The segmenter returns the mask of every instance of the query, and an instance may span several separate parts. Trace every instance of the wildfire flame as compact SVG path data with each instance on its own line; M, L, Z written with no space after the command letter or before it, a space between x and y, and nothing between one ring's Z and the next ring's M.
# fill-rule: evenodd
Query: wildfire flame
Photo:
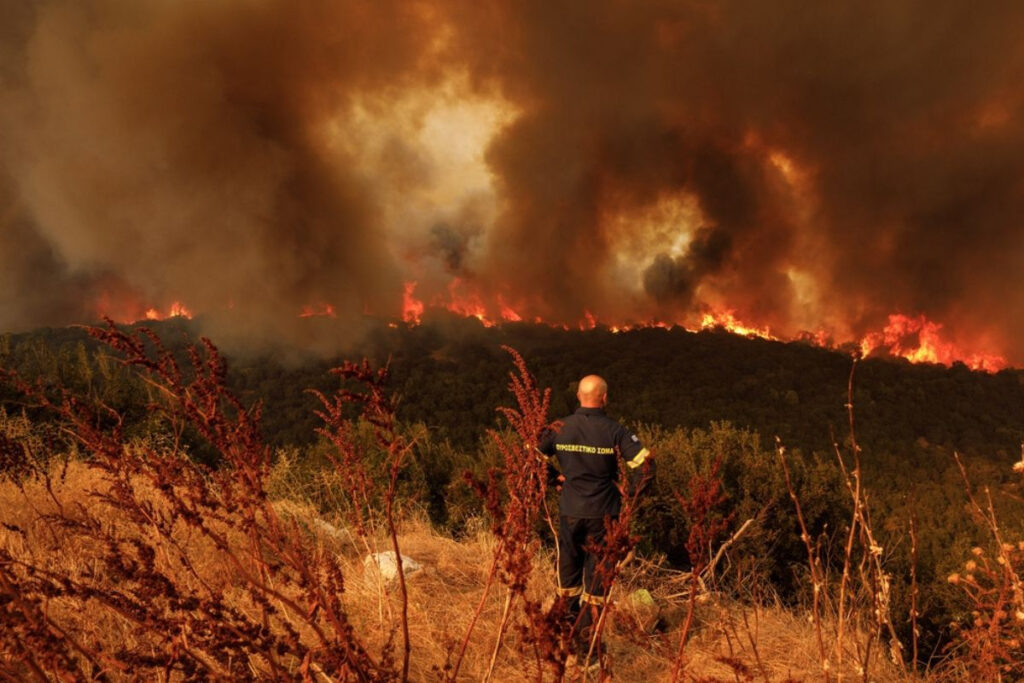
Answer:
M495 325L496 321L488 316L487 309L479 295L472 293L465 293L461 291L463 284L462 280L454 277L449 283L447 290L448 297L446 301L440 298L434 300L435 305L439 305L454 313L469 317L475 317L488 327Z
M321 303L314 305L304 305L298 317L302 318L321 317L325 317L336 318L336 313L334 307L330 304L321 302Z
M868 333L860 340L847 340L839 345L826 330L801 333L797 339L825 348L847 347L851 342L865 355L886 355L906 358L915 363L935 363L949 366L958 361L973 369L994 372L1007 367L1006 359L996 354L972 353L941 337L942 324L928 320L924 315L911 316L895 313L888 317L888 323L882 330ZM488 309L480 295L471 291L463 280L455 278L448 285L445 295L436 297L431 302L431 306L464 316L477 318L486 328L505 322L519 322L525 318L499 297L495 314ZM775 341L787 341L773 333L770 327L754 325L741 320L733 309L705 312L700 318L698 330L723 329L733 334ZM602 325L614 333L649 327L671 328L678 325L687 328L680 322L651 320L643 323L606 323L589 310L585 310L583 318L574 326L534 318L534 322L569 329L590 330ZM409 324L420 324L426 304L414 295L417 282L405 282L402 304L402 320Z
M718 313L711 312L703 314L700 326L704 329L722 328L734 334L745 336L751 336L778 341L777 337L773 336L767 327L762 328L746 325L738 320L731 309Z
M423 302L414 297L414 293L417 282L405 282L403 292L402 315L402 320L411 324L419 324L424 310L424 306Z
M109 318L118 322L129 323L144 320L163 320L176 317L181 317L191 319L193 315L192 311L179 301L173 301L169 306L163 307L146 305L137 297L122 291L107 292L100 294L92 309L100 316Z
M584 310L584 319L579 326L581 330L594 329L597 325L597 318L588 310Z
M462 316L476 318L486 327L492 327L501 322L521 322L524 318L500 296L498 298L497 315L492 315L478 294L464 292L465 283L458 278L454 278L448 284L445 295L436 296L431 303L432 307L440 308ZM404 282L401 315L403 321L410 324L419 324L426 306L423 301L415 296L416 281Z
M1007 366L1006 359L997 355L968 353L940 337L941 324L929 321L922 315L912 317L899 314L893 314L888 317L888 323L882 331L868 334L860 342L860 351L866 356L880 349L892 355L904 357L912 362L940 363L949 366L955 361L960 361L973 369L995 372Z
M523 319L516 311L499 298L500 313L501 319L511 322L521 322Z
M916 316L892 313L883 329L867 333L859 340L836 340L825 330L801 333L797 338L815 346L830 348L855 346L863 356L886 356L901 357L915 363L932 363L949 366L958 361L975 370L996 372L1008 366L1006 359L998 354L969 351L942 335L943 325L920 314ZM443 293L431 299L429 307L476 319L488 328L505 322L520 322L524 320L522 305L513 306L499 295L495 305L489 308L482 296L461 279L453 278ZM131 296L102 294L96 305L96 312L120 322L133 322L143 320L162 320L176 317L193 318L193 312L179 301L173 301L167 308L145 307ZM754 325L740 319L734 309L703 312L697 330L721 329L738 335L776 341L788 341L772 332L771 327ZM615 333L650 327L672 328L678 326L689 329L682 321L653 320L625 323L601 320L589 310L584 310L583 318L574 325L550 322L534 316L533 322L566 329L590 330L601 326ZM428 306L416 293L417 281L404 282L401 306L401 321L408 325L419 325ZM303 306L298 318L326 317L337 318L334 305L322 302Z
M145 319L150 320L162 320L174 317L182 317L190 319L194 316L184 305L177 301L174 301L165 313L155 308L150 308L145 311Z

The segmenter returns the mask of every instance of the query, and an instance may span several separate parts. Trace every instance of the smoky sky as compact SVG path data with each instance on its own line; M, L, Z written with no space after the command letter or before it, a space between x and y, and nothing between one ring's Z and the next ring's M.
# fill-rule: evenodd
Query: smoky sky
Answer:
M100 296L132 296L157 303L180 300L199 311L228 310L231 327L264 336L287 335L301 306L329 302L343 319L396 314L404 280L417 280L426 301L454 274L488 302L514 303L525 317L572 323L588 313L609 321L686 320L704 310L729 307L742 319L792 335L821 328L849 338L879 327L892 312L929 316L952 338L1024 362L1021 274L1024 261L1024 90L1024 7L1015 2L916 1L751 3L742 1L448 2L76 0L9 1L0 10L0 199L0 328L87 319ZM416 201L439 175L438 163L417 151L407 128L382 131L381 153L367 155L353 111L386 121L404 92L436 92L456 77L465 96L499 98L512 113L481 150L495 193L419 216Z

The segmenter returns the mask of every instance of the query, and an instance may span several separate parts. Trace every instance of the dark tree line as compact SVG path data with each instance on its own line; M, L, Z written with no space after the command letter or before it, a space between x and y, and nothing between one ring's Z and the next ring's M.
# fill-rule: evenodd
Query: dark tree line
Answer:
M713 421L726 421L755 431L770 442L776 436L804 453L831 452L833 433L842 437L846 428L846 392L851 363L850 355L803 344L743 338L720 330L695 333L654 328L616 334L601 328L585 331L565 331L537 325L511 324L487 330L474 320L439 315L418 327L378 325L362 344L334 357L299 357L284 350L229 353L231 387L246 401L263 403L265 436L275 445L305 445L315 439L314 401L307 389L329 389L332 381L326 371L345 358L366 356L379 363L389 363L401 420L425 424L436 437L464 450L476 447L484 429L495 425L495 410L504 400L507 358L499 346L510 345L524 355L542 385L554 388L552 412L557 416L575 409L575 380L591 372L605 375L611 386L610 412L624 421L666 427L706 428ZM1024 371L1008 369L996 374L974 372L963 366L915 365L901 359L868 359L857 364L854 398L859 440L869 458L919 461L922 451L938 447L999 462L1013 462L1024 439ZM78 328L48 328L25 334L0 336L0 363L55 386L91 393L118 408L133 408L146 390ZM184 319L152 324L168 343L181 348L196 335L195 324Z

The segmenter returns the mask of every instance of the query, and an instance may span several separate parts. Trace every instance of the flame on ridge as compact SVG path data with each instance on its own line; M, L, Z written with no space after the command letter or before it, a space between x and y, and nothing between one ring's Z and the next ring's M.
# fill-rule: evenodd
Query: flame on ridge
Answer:
M701 329L723 328L731 333L743 336L752 336L775 341L780 341L776 336L772 335L768 327L757 327L745 325L736 318L733 309L717 313L709 312L703 314L700 325Z
M414 293L417 282L408 281L404 283L403 292L402 315L402 320L407 323L414 324L419 324L424 310L424 306L423 302L415 298Z
M180 317L191 319L193 315L192 311L177 299L167 306L148 306L135 297L121 292L104 292L99 297L94 306L95 312L102 317L107 317L119 322L129 323L145 320L163 320L171 318Z
M337 318L335 308L330 304L321 302L315 305L307 305L303 306L301 311L297 316L301 318L322 317Z
M1009 366L1006 359L998 354L969 352L941 335L943 324L929 320L924 314L911 316L900 313L892 313L883 329L867 333L858 341L836 342L826 330L801 333L797 338L810 344L825 348L849 347L852 343L864 357L885 355L904 358L915 363L931 363L949 366L959 361L972 369L994 373ZM497 299L497 314L492 314L479 294L468 291L464 281L456 278L449 282L445 294L434 297L429 306L463 316L476 318L487 328L505 322L520 322L526 320L516 307L499 295ZM134 322L144 320L162 320L175 317L193 318L193 312L179 301L173 301L167 308L145 307L130 297L117 298L105 293L96 304L97 313L121 322ZM697 330L723 329L733 334L775 341L786 341L772 332L770 327L751 325L739 319L733 309L703 312ZM575 325L552 323L533 317L532 322L565 329L590 330L602 326L615 333L650 327L671 328L678 326L695 331L679 322L652 320L638 323L612 324L602 322L590 310L584 310L584 316ZM404 283L400 319L407 325L419 325L428 305L415 295L416 281L408 281ZM300 318L326 317L337 318L337 312L332 304L321 302L304 306L298 314Z
M194 316L191 311L178 301L174 301L165 313L156 308L150 308L145 311L145 318L148 320L161 320L174 317L182 317L190 319Z
M901 357L915 363L934 363L949 366L958 361L975 370L996 372L1008 366L1004 357L994 354L968 352L941 336L942 324L930 321L923 315L911 316L895 313L888 316L888 324L881 330L868 333L853 343L865 357L885 355ZM435 297L430 307L444 309L456 314L476 318L487 328L504 322L518 322L524 319L521 314L499 297L498 316L492 316L478 294L465 292L465 283L456 277L449 283L446 297ZM733 309L705 312L700 318L698 330L723 329L733 334L775 341L787 341L772 332L770 327L752 325L740 320ZM672 328L678 325L690 330L680 323L654 320L642 323L620 324L603 324L590 310L584 310L584 316L576 325L547 323L553 327L584 330L594 329L602 324L614 333L649 327ZM427 304L414 296L416 282L406 282L403 297L402 320L410 324L419 324ZM810 344L825 348L847 347L850 342L837 343L826 330L800 333L797 338ZM534 323L545 324L544 320L535 317Z
M492 316L480 296L475 293L464 292L464 282L458 278L454 278L449 282L444 295L435 296L431 303L431 307L441 308L457 314L478 319L486 327L492 327L501 322L523 322L523 316L499 295L498 300L498 316ZM406 323L419 324L426 305L423 301L415 296L415 289L418 284L414 281L406 281L403 286L402 319Z
M939 333L943 325L930 321L923 315L911 316L892 314L888 316L888 323L882 331L869 333L860 341L860 350L866 356L879 349L886 351L891 355L903 357L913 362L939 363L947 366L959 360L972 369L995 372L1008 366L1005 358L994 354L968 353L942 338Z

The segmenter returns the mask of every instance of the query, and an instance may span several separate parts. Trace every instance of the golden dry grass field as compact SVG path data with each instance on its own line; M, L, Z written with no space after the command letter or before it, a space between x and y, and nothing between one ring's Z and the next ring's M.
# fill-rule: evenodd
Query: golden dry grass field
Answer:
M102 499L111 493L109 477L80 462L72 462L64 473L56 472L51 492L38 480L20 488L7 481L0 488L0 546L11 560L102 588L117 588L122 578L103 574L106 549L75 527L53 521L59 500L66 519L108 526L104 531L126 543L146 535L147 528L124 519ZM437 680L467 632L484 590L496 540L484 527L460 541L440 535L415 514L400 524L401 552L416 560L423 568L408 575L408 619L411 642L410 681ZM694 626L683 651L681 680L821 680L822 674L811 617L775 606L742 605L707 591L697 602ZM613 590L605 635L607 653L605 670L590 674L590 680L664 681L671 680L687 601L685 576L641 561L633 561ZM363 538L347 532L340 519L324 519L302 500L278 500L270 505L291 533L301 535L304 547L335 562L345 577L343 603L354 629L370 652L381 652L388 641L398 644L398 589L364 561L369 553L390 548L384 536ZM153 558L157 567L182 589L224 594L227 607L256 616L259 611L224 550L181 523L173 537L145 539L168 551ZM44 608L60 635L94 651L112 653L163 647L161 635L147 632L135 620L101 599L60 597L47 601ZM508 593L499 587L488 592L457 680L485 680L495 646L495 637ZM551 680L552 670L538 663L513 624L498 649L491 681ZM555 593L551 550L540 548L534 556L528 595L542 603ZM871 658L871 680L906 680L878 647ZM115 680L162 678L159 668L148 669L112 668L104 673ZM276 677L258 654L252 654L245 667L254 680ZM141 478L135 481L140 499L158 511L164 503ZM861 679L851 651L845 671L830 672L849 680ZM238 556L249 541L225 528L225 537L238 544ZM7 671L17 670L13 652L5 652ZM288 662L288 673L298 676L302 662ZM653 604L639 598L647 590Z

